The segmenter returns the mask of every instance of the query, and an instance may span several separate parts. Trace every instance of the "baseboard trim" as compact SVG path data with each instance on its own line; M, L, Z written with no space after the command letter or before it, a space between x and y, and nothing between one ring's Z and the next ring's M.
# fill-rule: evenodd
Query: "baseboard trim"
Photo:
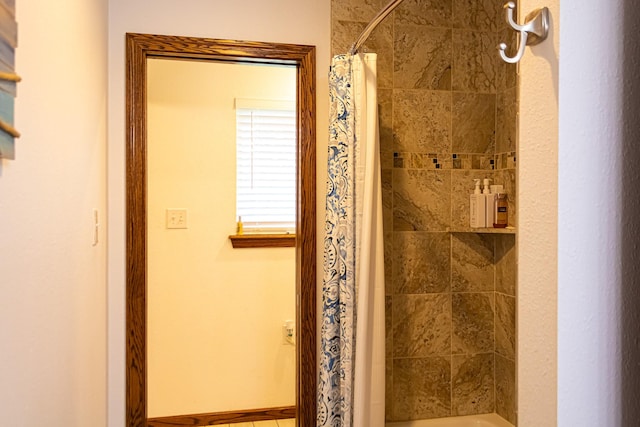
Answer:
M201 426L214 425L281 419L288 419L296 417L296 406L289 406L285 407L280 407L257 409L235 411L208 413L181 415L150 418L147 421L147 427L154 427Z

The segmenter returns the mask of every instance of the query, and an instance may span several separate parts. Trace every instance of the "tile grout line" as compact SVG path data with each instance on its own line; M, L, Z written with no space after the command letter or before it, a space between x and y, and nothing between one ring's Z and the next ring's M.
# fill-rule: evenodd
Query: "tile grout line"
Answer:
M391 64L391 96L391 150L392 162L391 181L390 185L391 189L391 241L392 248L391 253L394 254L395 239L394 190L394 170L393 170L395 159L393 153L395 153L395 140L394 136L395 122L395 20L395 11L393 13L391 24L392 53ZM393 314L394 310L395 296L395 273L396 263L392 254L391 259L391 272L390 279L391 293L390 338L391 343L390 358L390 386L389 388L391 396L387 399L385 389L385 409L388 400L390 408L385 410L385 419L394 420L394 404L395 400L394 389L394 348L395 344L394 335L394 318ZM385 374L385 385L387 379Z
M493 370L493 380L494 402L493 409L495 413L497 409L497 389L496 385L497 381L496 370L496 324L497 304L496 293L497 285L496 287L497 277L496 259L497 247L497 238L494 238L493 243L493 285L494 293L494 327Z
M450 232L449 237L449 250L450 248L449 261L450 266L449 273L449 287L450 311L451 315L450 322L450 352L449 357L450 373L449 377L450 395L450 408L449 415L453 415L453 346L453 236Z

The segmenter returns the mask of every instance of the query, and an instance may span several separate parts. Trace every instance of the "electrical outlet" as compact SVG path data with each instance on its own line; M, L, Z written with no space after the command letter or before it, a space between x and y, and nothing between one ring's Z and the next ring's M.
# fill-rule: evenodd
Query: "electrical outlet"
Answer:
M187 229L187 209L166 209L166 229Z

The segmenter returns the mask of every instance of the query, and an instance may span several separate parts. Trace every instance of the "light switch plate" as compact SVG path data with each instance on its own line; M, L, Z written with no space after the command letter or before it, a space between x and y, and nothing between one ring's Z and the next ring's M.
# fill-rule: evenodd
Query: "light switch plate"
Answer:
M187 229L187 209L166 209L166 229Z

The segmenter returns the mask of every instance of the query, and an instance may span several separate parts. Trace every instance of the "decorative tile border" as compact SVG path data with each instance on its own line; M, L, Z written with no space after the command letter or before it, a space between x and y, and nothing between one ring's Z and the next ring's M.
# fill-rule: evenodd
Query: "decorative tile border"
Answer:
M516 169L516 152L506 152L504 153L500 153L495 155L495 169L499 170L502 169Z
M393 168L400 169L436 169L449 170L453 169L458 170L488 170L515 169L516 165L516 156L515 152L507 152L494 155L488 154L459 153L453 154L425 153L402 152L393 152Z

